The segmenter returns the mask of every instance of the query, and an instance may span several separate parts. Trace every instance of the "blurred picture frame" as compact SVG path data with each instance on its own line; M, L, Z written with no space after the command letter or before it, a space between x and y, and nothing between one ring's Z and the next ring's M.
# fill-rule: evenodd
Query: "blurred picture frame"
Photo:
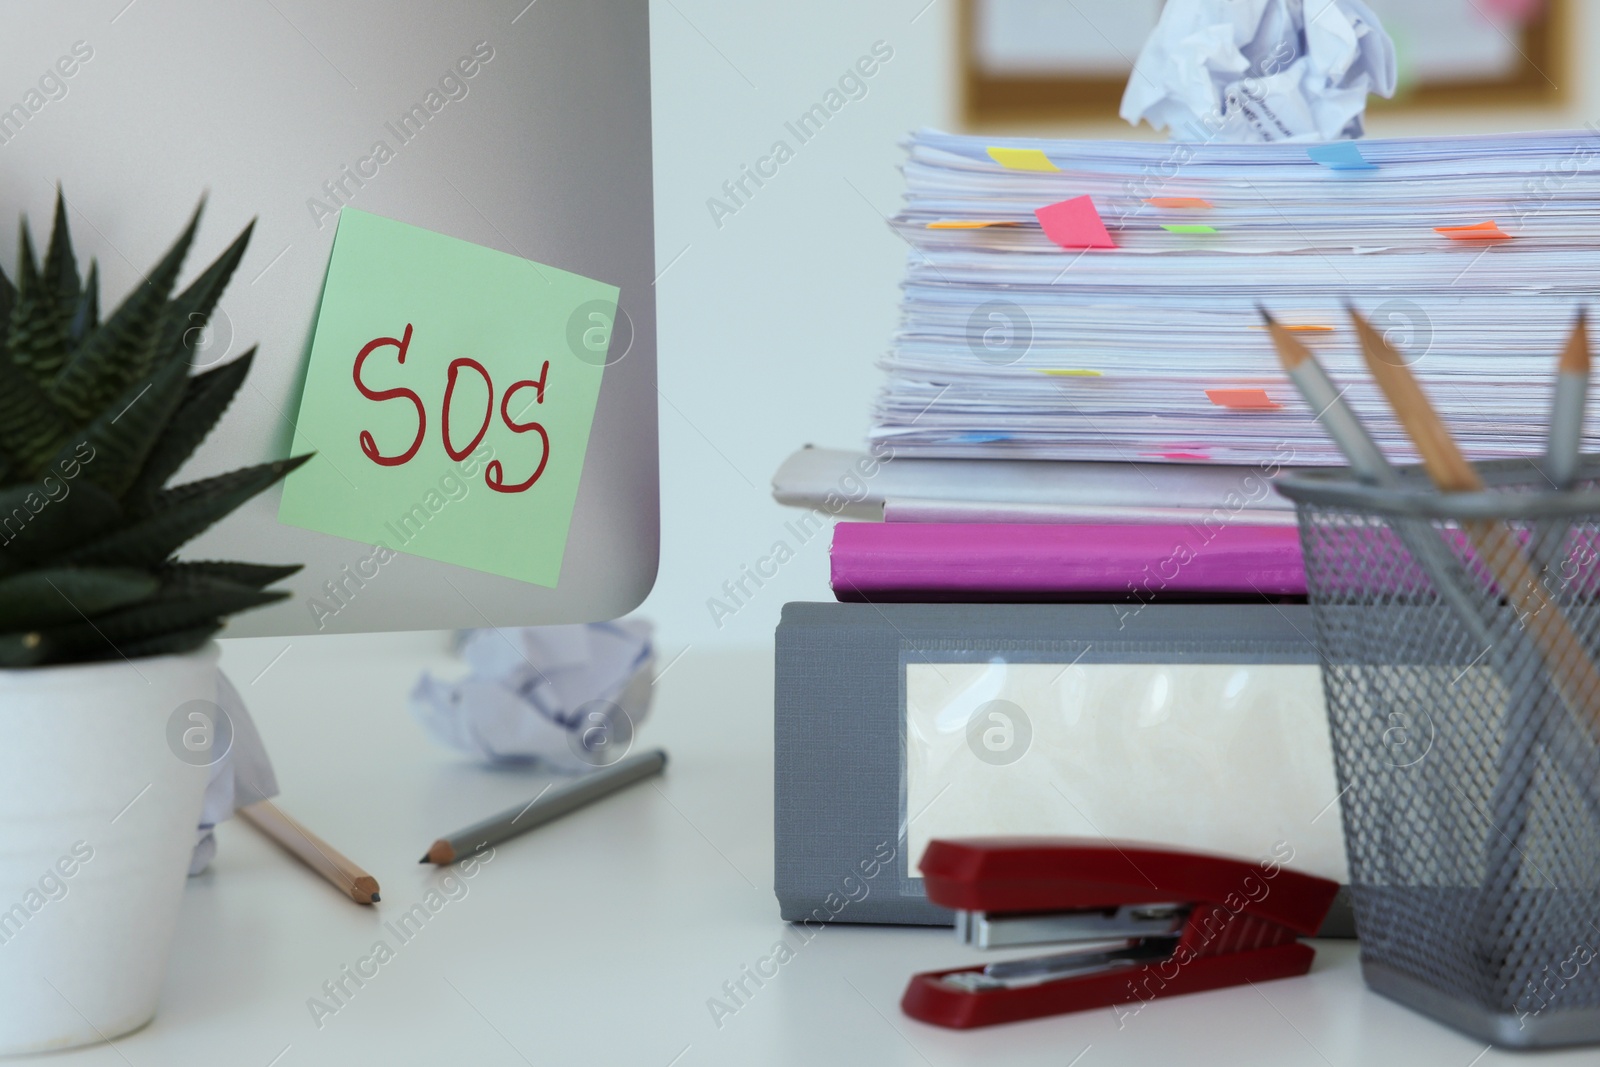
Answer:
M1117 119L1118 106L1138 52L1160 12L1163 0L959 0L957 41L963 123L971 129ZM1401 87L1394 100L1372 99L1373 111L1562 106L1570 96L1572 0L1368 0L1396 42L1401 72Z

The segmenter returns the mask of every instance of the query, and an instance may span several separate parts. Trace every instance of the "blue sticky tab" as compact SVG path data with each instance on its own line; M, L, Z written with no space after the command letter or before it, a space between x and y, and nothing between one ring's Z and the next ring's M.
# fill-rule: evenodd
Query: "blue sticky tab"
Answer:
M1311 145L1307 147L1307 154L1315 162L1334 170L1364 170L1377 169L1376 165L1366 160L1355 143L1349 139L1322 144Z

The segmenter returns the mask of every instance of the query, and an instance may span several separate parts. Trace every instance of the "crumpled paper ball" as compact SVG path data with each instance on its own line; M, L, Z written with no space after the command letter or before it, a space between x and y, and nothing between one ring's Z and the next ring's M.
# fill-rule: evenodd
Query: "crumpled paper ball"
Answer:
M1360 0L1169 0L1140 54L1121 103L1120 116L1135 126L1143 119L1177 141L1232 142L1317 142L1362 136L1363 116L1369 92L1392 98L1396 88L1397 64L1394 44L1372 11Z
M490 762L533 762L560 773L577 773L613 762L625 755L636 730L648 714L653 690L653 626L645 620L631 619L595 624L465 630L459 650L469 670L460 680L442 680L425 671L410 695L409 708L430 736L450 747Z

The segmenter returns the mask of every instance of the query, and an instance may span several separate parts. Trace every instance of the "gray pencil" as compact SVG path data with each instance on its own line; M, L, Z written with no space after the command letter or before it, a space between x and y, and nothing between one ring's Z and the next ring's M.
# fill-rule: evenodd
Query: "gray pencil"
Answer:
M1581 307L1567 344L1560 356L1554 389L1543 471L1555 490L1570 491L1576 481L1581 459L1587 393L1590 373L1590 357L1585 312ZM1546 521L1535 525L1531 554L1536 570L1548 574L1562 555L1570 525L1563 521Z
M667 753L657 749L627 757L562 785L549 787L530 802L507 810L434 842L420 862L444 866L481 849L501 842L565 815L609 794L662 771L667 763Z
M1567 345L1560 356L1547 441L1546 472L1558 490L1569 490L1576 477L1581 451L1586 398L1590 371L1590 359L1585 315L1581 309Z
M1344 454L1353 472L1361 481L1391 487L1398 485L1399 476L1330 378L1308 349L1258 305L1258 310L1265 321L1284 369L1314 412L1329 436Z
M1392 489L1401 486L1400 476L1311 351L1258 305L1284 369L1315 413L1327 433L1346 458L1354 475L1365 483ZM1392 527L1410 554L1426 573L1443 599L1451 606L1487 650L1495 641L1468 590L1474 587L1472 578L1466 574L1451 550L1425 520L1396 519Z

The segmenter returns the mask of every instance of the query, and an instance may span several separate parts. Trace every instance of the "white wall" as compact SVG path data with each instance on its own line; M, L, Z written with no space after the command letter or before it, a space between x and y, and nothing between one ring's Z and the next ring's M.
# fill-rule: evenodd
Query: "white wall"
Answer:
M652 5L657 258L661 408L662 552L658 583L641 611L658 622L664 646L768 643L784 601L827 599L827 534L817 536L719 630L705 603L771 548L795 513L770 501L770 476L785 455L807 441L854 448L864 440L877 373L872 365L892 335L905 246L882 219L898 210L900 138L917 125L947 123L950 0L880 0L814 0L805 4L742 3L731 0L656 0ZM785 127L824 95L879 40L894 52L869 80L865 98L850 101L803 146ZM714 222L706 202L782 138L796 153L733 215Z
M665 648L767 644L785 601L828 599L826 533L813 538L732 616L715 625L706 602L771 549L794 512L771 503L769 478L784 456L805 442L859 448L880 376L873 365L894 331L905 246L882 222L900 203L899 140L917 125L954 125L954 0L814 0L806 4L753 4L745 0L653 0L652 13L658 291L662 486L662 553L659 580L641 612L657 620ZM1381 115L1368 123L1371 136L1569 127L1600 120L1600 78L1571 86L1572 105L1561 110ZM866 98L850 102L803 146L784 126L817 101L878 40L893 48L893 57L868 81ZM706 202L782 138L796 153L732 215L715 222ZM1600 10L1577 0L1574 46L1581 58L1600 54ZM1068 137L1149 137L1118 122L1041 131Z

